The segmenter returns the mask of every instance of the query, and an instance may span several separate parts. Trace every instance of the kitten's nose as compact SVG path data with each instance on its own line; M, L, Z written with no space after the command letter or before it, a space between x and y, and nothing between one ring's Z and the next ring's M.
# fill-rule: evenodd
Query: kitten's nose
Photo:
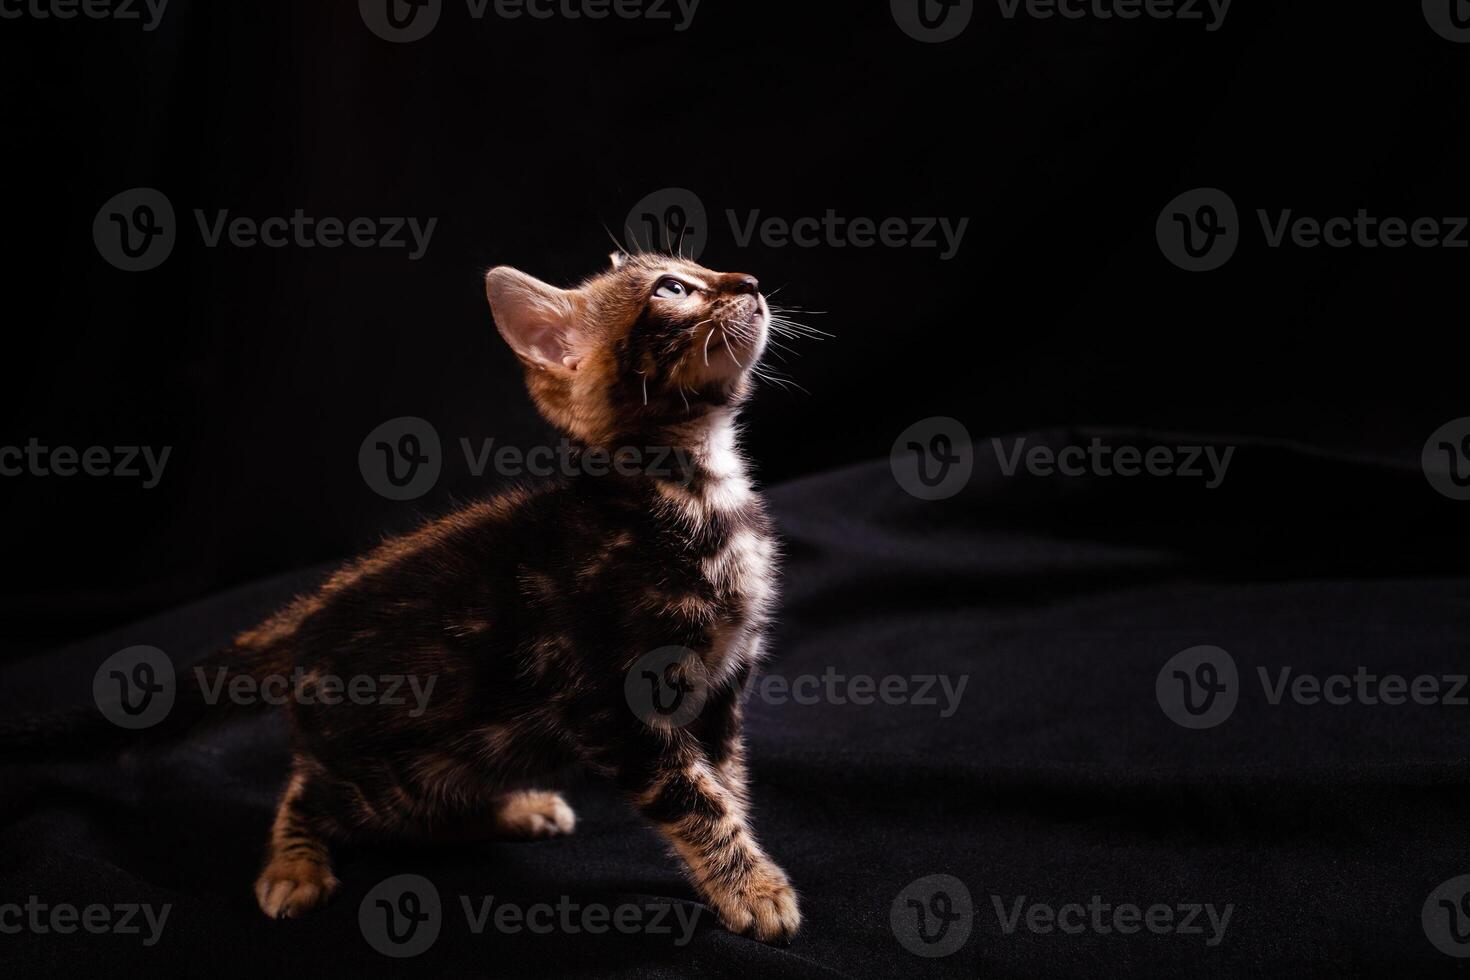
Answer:
M745 275L739 277L733 285L733 291L738 294L744 294L755 295L759 293L759 281L753 276Z

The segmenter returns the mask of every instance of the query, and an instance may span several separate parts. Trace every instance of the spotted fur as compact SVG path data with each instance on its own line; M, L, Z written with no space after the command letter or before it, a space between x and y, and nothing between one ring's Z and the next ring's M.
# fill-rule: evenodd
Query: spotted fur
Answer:
M291 702L294 758L256 892L268 916L296 916L326 901L336 888L329 848L343 841L457 835L467 827L498 835L542 837L573 832L576 817L561 796L541 788L558 769L578 763L612 779L667 839L699 892L729 928L767 942L789 939L799 925L796 894L751 831L739 693L758 662L775 595L778 555L769 520L737 446L737 413L766 340L769 312L754 280L666 256L618 255L610 269L572 289L558 289L507 268L491 269L485 283L496 326L524 366L528 388L541 413L584 454L627 447L679 449L684 464L673 469L570 476L472 505L383 545L236 642L268 663L299 668L310 678L397 674L436 679L428 710L415 718L401 705ZM696 652L710 684L703 710L683 728L649 727L625 702L624 677L645 654L672 645Z

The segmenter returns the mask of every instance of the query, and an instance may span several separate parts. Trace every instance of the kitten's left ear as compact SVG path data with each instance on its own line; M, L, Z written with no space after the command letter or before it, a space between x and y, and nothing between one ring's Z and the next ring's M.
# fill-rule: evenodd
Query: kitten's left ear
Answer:
M620 250L612 253L609 256L611 267L614 271L621 269L626 261L626 254Z
M582 336L578 326L579 310L576 292L557 288L509 267L502 266L491 269L486 276L486 289L494 320L503 338L522 360L538 368L558 372L576 371L580 359L579 348Z

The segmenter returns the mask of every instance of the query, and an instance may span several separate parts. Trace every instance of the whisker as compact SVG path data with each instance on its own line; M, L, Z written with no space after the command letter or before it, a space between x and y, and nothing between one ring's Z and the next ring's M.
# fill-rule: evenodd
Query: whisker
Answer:
M603 226L604 230L614 245L616 250L622 255L631 257L631 253L619 240L604 223Z
M795 389L809 395L809 391L792 379L779 373L772 369L768 368L764 370L756 369L751 372L762 380L778 386L785 390Z
M745 370L745 365L739 361L739 359L735 357L732 346L727 340L725 347L726 351L730 356L732 360L741 370ZM725 336L725 329L724 325L721 325L722 336Z
M769 339L767 344L771 347L795 356L800 356L800 354L792 348L774 339Z
M772 331L788 337L802 337L812 339L826 339L835 338L834 334L807 325L784 319L774 317L769 319L769 324Z

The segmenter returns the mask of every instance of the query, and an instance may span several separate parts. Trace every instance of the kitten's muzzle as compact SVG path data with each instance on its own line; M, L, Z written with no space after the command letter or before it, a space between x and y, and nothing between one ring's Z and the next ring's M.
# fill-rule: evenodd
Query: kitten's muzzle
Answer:
M742 273L730 273L719 277L716 286L718 292L725 295L744 296L759 296L759 282L756 277Z

